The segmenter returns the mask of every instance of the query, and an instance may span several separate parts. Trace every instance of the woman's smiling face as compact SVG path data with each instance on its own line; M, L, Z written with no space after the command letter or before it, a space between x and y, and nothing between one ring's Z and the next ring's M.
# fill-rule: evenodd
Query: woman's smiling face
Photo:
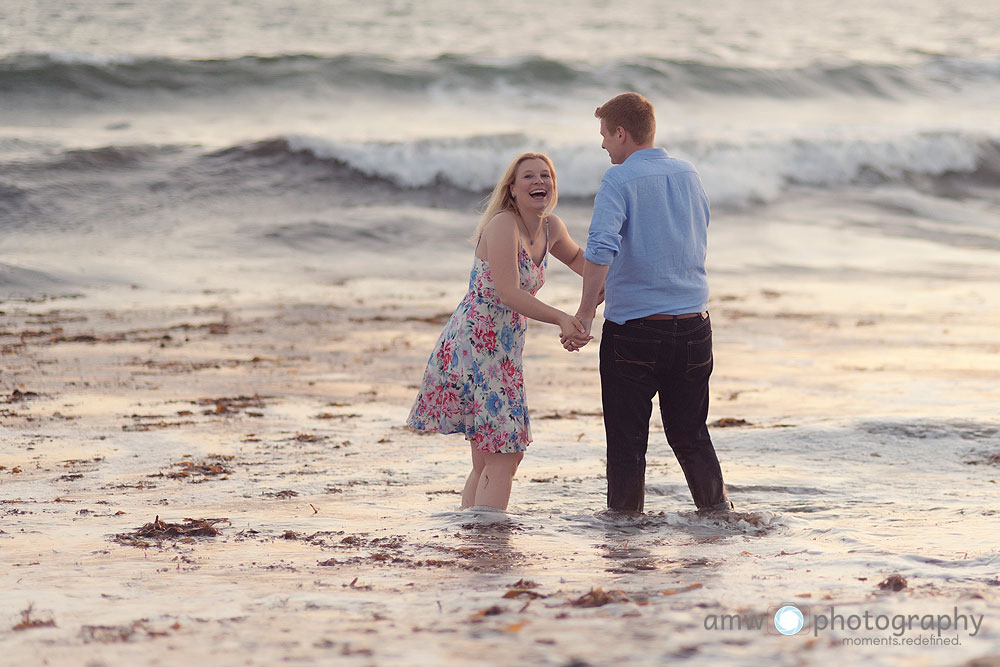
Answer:
M519 207L523 207L540 212L544 210L552 200L555 189L553 175L548 165L544 160L537 158L530 158L523 161L516 170L514 181L510 188L511 193Z

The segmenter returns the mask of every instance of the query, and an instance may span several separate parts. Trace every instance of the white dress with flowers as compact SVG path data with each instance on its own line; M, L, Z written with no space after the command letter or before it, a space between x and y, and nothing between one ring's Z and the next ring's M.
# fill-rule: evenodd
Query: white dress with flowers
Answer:
M479 451L495 453L523 452L531 442L531 437L522 370L522 355L526 326L526 318L500 302L495 290L489 264L476 256L471 273L468 292L447 323L429 359L420 390L407 421L413 429L463 434ZM542 287L548 255L548 227L546 222L546 250L540 265L534 264L524 247L519 243L518 260L520 287L533 295Z

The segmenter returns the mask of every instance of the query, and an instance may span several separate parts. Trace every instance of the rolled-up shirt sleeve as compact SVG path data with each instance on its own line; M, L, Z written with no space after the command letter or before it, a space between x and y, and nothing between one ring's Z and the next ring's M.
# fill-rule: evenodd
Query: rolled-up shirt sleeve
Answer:
M589 229L585 258L593 263L605 266L611 265L621 248L622 235L621 231L626 219L626 200L617 186L606 175L595 198L592 220Z

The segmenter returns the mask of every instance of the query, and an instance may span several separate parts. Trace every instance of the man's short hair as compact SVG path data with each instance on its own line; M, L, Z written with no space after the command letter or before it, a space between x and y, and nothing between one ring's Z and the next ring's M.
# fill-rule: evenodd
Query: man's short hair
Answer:
M595 117L604 120L607 128L612 132L620 126L628 133L636 144L644 144L651 141L655 135L656 125L653 105L644 97L638 93L628 92L616 96L595 110Z

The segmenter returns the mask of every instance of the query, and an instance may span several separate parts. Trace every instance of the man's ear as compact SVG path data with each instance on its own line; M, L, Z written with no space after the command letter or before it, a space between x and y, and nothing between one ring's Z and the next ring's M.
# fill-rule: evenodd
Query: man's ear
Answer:
M625 143L628 139L628 133L623 126L618 126L615 131L615 138L619 141Z

